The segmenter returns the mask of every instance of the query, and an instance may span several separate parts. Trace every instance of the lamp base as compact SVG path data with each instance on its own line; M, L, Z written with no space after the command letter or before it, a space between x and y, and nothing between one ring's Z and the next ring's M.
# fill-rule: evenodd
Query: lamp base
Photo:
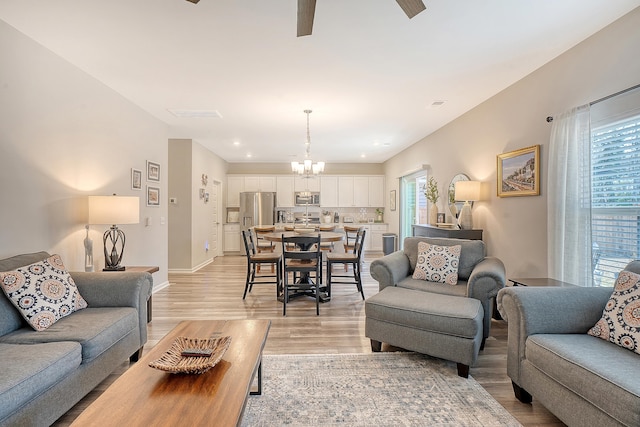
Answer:
M126 267L122 266L118 266L114 267L107 267L103 268L102 272L111 271L125 271Z
M465 202L459 215L459 224L460 228L465 230L469 230L473 229L473 222L470 203Z

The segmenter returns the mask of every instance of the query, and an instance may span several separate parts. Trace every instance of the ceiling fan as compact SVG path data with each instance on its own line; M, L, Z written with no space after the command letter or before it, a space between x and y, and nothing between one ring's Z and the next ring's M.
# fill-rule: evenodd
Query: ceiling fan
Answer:
M312 34L313 23L315 12L316 0L298 0L297 34L298 37L310 35ZM426 9L426 7L422 0L396 0L405 13L410 19ZM201 0L186 0L192 3L196 4Z
M298 10L297 33L298 37L310 35L312 34L314 16L315 12L316 0L298 0ZM426 7L422 0L396 0L405 13L410 19L426 9ZM195 0L187 0L191 2Z

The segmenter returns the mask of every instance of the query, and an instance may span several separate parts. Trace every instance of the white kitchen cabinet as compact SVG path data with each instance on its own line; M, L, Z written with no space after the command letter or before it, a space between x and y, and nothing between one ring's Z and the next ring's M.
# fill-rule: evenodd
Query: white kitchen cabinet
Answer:
M224 245L223 243L224 252L240 252L241 248L241 244L240 225L237 223L228 223L223 225L224 233Z
M389 226L385 224L374 224L370 225L369 246L369 251L383 252L383 234L387 232Z
M227 207L239 207L239 194L244 191L244 176L227 176Z
M322 207L327 207L334 208L339 206L338 197L338 176L321 176L320 181L320 191L321 195L320 200Z
M276 176L244 176L244 191L267 192L276 192Z
M384 207L384 176L340 176L338 179L338 207Z
M339 176L338 179L338 207L354 207L354 176Z
M276 180L277 202L277 207L294 207L294 176L278 176Z
M370 176L368 179L368 207L384 207L385 205L384 200L385 202L384 195L385 194L384 187L384 176Z
M308 190L314 192L320 192L320 176L311 176L307 177L306 175L295 175L294 182L294 191L298 192L299 191L304 191Z

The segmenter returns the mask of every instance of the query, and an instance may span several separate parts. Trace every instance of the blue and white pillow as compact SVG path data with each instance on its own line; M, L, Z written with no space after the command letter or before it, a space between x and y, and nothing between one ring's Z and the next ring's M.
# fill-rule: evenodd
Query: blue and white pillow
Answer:
M459 261L461 250L461 245L447 246L443 246L435 245L424 242L418 242L418 254L417 263L412 278L434 282L445 283L451 285L456 285L458 281L458 275Z
M53 255L45 260L7 272L0 272L0 286L10 300L33 329L40 331L44 331L60 319L76 311L87 307L87 303L80 294L73 279L67 271L59 255Z

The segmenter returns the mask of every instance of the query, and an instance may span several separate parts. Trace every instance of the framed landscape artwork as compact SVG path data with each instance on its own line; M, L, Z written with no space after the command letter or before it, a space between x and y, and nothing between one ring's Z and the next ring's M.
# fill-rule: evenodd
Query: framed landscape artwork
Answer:
M529 147L501 154L497 156L497 196L502 197L521 196L540 195L539 156L540 146L538 145Z

